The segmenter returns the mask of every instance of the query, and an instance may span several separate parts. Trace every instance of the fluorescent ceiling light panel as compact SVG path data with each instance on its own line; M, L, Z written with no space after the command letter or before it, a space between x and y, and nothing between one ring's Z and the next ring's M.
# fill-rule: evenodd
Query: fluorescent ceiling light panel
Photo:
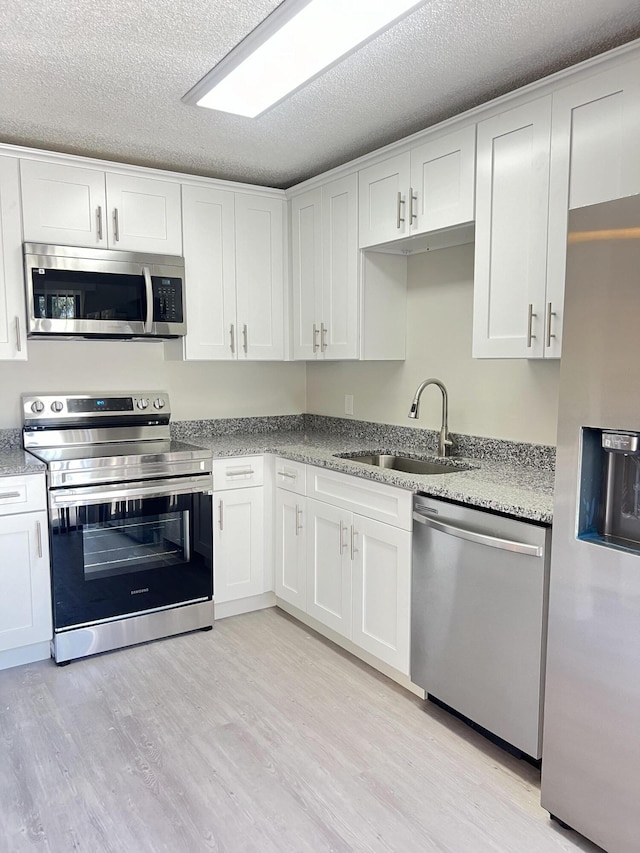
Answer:
M255 117L365 43L425 1L405 0L286 0L235 48L184 97L185 102L217 110L249 117Z

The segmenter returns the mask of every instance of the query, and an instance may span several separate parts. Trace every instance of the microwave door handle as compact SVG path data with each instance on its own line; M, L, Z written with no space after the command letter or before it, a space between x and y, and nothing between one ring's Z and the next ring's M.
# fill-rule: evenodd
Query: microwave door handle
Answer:
M142 271L145 283L146 299L147 304L146 317L144 328L145 334L149 334L152 332L153 320L153 292L150 268L147 266L143 266Z

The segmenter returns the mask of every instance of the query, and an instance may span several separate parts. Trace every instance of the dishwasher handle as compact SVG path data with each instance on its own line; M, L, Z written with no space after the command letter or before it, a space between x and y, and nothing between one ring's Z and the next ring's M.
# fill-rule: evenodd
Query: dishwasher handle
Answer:
M418 510L414 510L413 519L440 532L460 538L477 544L530 556L539 557L543 556L543 547L501 538L469 530L425 516Z

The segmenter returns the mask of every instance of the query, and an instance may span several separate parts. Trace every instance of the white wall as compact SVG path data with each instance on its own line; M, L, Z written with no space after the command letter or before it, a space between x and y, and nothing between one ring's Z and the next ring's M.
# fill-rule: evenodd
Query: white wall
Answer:
M559 361L475 360L471 357L473 281L473 244L411 256L408 265L408 299L407 356L405 362L309 363L307 369L307 412L344 417L344 395L354 395L354 418L437 429L440 425L441 397L437 388L427 388L423 394L419 421L408 420L407 415L416 387L424 378L435 377L444 382L449 392L449 425L453 432L555 445L558 398Z
M37 341L29 340L27 362L0 362L0 428L21 427L19 399L21 393L36 392L70 392L121 390L164 390L170 393L173 420L280 414L297 414L305 411L305 363L225 363L164 361L163 344L158 342L72 341Z

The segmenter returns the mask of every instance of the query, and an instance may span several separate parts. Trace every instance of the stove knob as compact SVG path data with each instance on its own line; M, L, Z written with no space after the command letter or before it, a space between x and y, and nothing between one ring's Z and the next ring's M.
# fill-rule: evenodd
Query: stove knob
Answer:
M138 399L137 403L137 407L142 410L148 409L147 408L150 402L146 399Z
M40 413L44 410L44 405L41 400L36 400L31 404L31 408L32 412L39 414Z
M51 404L51 408L53 412L58 413L62 411L63 407L63 403L60 401L55 401Z
M153 404L156 409L160 409L164 408L165 404L165 401L161 398L157 398L154 402L154 404Z

